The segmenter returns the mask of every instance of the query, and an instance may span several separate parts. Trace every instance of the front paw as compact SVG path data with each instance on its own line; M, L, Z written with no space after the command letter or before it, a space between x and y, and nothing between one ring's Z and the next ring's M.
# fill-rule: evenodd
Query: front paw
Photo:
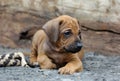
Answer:
M81 65L78 66L80 67L75 66L77 67L73 66L67 65L65 66L60 68L58 72L61 74L72 74L76 72L79 72L83 70L83 66Z
M72 74L76 71L75 70L74 68L63 66L65 67L60 68L58 72L61 74Z

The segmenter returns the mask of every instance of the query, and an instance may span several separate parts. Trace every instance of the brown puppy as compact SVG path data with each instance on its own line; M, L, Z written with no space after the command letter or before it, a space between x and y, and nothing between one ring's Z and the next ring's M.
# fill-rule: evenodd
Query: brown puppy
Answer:
M73 74L71 73L82 71L83 68L81 60L84 54L83 51L81 40L81 28L78 21L76 19L66 15L63 15L49 21L43 26L43 30L40 30L36 32L33 38L32 45L32 54L30 56L30 61L33 65L34 62L38 62L40 66L41 69L48 69L59 68L59 73L62 74Z

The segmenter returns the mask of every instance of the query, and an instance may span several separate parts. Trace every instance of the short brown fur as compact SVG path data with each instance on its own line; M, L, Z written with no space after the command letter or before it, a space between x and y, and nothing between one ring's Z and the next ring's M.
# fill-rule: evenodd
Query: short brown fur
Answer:
M81 60L84 55L83 49L82 47L80 51L74 53L66 51L65 49L67 49L69 50L70 45L74 43L77 40L81 41L81 40L78 35L81 30L81 27L78 22L77 19L71 17L66 15L63 15L49 21L43 26L43 29L37 31L34 36L33 38L32 45L32 52L30 56L30 61L33 65L35 63L33 62L38 62L40 66L41 69L50 69L59 68L59 73L62 74L73 74L74 72L78 72L83 70L83 66ZM69 31L69 29L71 33L70 36L66 37L64 36L64 32Z

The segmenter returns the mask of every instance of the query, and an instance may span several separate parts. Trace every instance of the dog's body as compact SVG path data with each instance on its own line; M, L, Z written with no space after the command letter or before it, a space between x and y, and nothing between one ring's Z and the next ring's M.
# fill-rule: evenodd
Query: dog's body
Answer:
M71 74L75 72L82 71L83 68L81 60L84 54L81 41L81 37L80 35L81 29L79 24L77 20L76 19L69 16L64 15L49 21L43 26L43 31L42 29L36 32L33 38L32 45L31 53L30 58L30 63L33 64L35 63L33 62L38 62L40 66L41 69L50 69L59 68L59 73L62 74Z

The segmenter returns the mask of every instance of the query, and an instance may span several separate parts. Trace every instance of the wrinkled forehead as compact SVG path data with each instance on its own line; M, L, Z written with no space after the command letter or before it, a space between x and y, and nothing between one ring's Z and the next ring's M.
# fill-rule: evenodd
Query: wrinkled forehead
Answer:
M74 32L76 32L80 30L80 29L77 19L73 18L66 18L62 19L63 21L63 22L60 28L60 31L71 30Z

